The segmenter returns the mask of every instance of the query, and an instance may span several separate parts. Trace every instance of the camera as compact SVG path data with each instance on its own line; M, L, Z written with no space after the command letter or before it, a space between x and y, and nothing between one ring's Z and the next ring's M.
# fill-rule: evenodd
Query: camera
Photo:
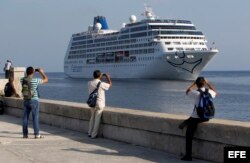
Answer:
M106 74L102 74L102 76L106 76Z
M39 72L39 71L38 67L36 70L35 68L35 72Z

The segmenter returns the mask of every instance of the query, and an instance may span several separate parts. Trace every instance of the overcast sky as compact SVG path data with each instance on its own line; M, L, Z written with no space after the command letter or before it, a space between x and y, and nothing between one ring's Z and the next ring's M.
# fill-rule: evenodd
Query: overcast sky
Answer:
M119 29L123 22L127 22L130 15L135 14L139 20L143 17L139 16L144 10L144 3L153 7L155 14L161 18L174 18L191 20L196 26L200 30L205 34L209 45L214 41L220 52L207 66L206 70L250 70L250 66L249 62L250 58L249 51L250 53L250 0L87 0L0 0L0 57L1 67L3 67L4 62L8 59L12 60L15 66L28 66L43 67L46 71L55 72L63 72L63 60L70 38L72 34L87 30L87 26L92 25L94 16L99 15L105 15L110 28L115 29Z

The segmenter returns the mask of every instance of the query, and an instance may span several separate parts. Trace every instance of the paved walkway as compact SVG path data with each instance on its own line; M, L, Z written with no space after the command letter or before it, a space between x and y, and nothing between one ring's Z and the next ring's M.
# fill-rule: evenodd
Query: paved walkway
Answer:
M46 125L41 125L40 128L42 129L41 134L46 137L43 139L34 139L32 134L30 134L30 139L23 139L21 131L22 130L21 123L21 119L6 115L0 115L0 163L86 163L137 163L160 162L164 163L168 162L172 163L181 162L176 156L163 152L119 142L101 138L97 139L90 139L83 133L67 130ZM194 162L205 162L203 161L195 160ZM33 133L32 129L28 130Z

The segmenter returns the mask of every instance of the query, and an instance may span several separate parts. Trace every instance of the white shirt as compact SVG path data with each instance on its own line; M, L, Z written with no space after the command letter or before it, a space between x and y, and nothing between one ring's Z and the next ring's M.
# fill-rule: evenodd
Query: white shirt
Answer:
M5 70L10 70L11 64L11 62L7 62L5 65Z
M191 115L192 118L199 118L199 117L196 110L196 106L200 105L199 104L200 98L200 92L196 90L191 90L193 91L188 92L188 96L193 99L194 99L194 103L195 101L194 106L193 113ZM208 91L213 99L214 97L215 99L216 94L213 90L209 89ZM205 87L202 87L201 89L204 93L205 91Z
M101 83L98 90L97 102L96 106L100 108L104 108L105 106L105 91L109 89L110 88L110 84L103 82L101 82ZM101 81L99 79L95 79L93 80L88 82L88 93L90 94L97 88L97 84Z

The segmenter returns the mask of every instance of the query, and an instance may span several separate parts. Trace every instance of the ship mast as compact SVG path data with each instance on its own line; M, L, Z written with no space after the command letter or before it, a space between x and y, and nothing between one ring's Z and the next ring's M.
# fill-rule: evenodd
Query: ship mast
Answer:
M156 18L156 17L152 9L153 8L145 4L145 9L144 13L141 14L147 18L147 19L151 20L155 20Z

